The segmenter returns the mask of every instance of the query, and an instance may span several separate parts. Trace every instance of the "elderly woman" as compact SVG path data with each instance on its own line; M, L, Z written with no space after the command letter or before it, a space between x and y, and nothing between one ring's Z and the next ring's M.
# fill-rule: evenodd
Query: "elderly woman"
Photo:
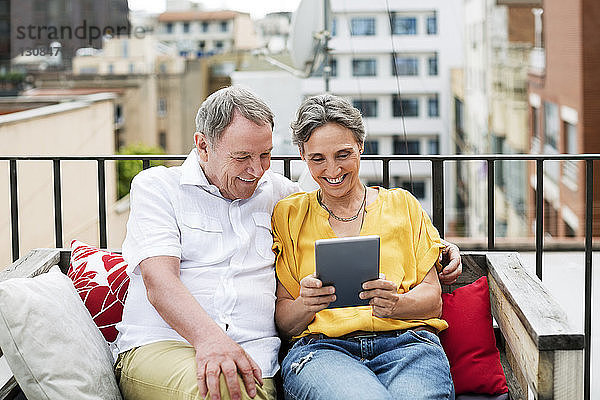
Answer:
M343 99L330 95L320 95L307 99L299 108L296 121L292 123L293 139L320 189L309 193L296 193L279 202L273 214L274 249L276 253L277 290L276 321L281 334L293 337L293 345L282 364L285 395L287 399L453 399L454 393L448 361L436 334L448 326L441 318L441 288L435 268L443 245L435 228L417 200L406 190L364 186L359 179L360 156L363 151L365 133L360 112ZM327 309L328 304L335 300L335 287L323 285L315 276L314 242L318 239L353 236L359 235L380 235L380 278L363 284L362 299L370 299L369 306Z

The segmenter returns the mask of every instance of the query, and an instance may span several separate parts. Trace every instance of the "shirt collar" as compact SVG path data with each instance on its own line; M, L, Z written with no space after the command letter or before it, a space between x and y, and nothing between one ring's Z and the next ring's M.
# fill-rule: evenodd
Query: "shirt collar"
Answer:
M195 147L189 154L181 167L182 171L179 184L182 185L192 185L199 186L208 192L220 196L218 197L223 197L220 192L219 188L209 182L205 175L203 170L200 165L198 151ZM255 194L259 189L259 188L265 184L269 171L266 171L261 178L255 190Z

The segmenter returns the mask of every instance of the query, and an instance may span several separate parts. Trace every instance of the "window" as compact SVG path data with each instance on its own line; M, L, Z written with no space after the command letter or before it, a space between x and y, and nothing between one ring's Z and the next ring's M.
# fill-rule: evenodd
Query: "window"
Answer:
M157 112L159 117L163 117L166 116L167 110L167 108L166 99L162 98L161 97L158 101L158 107Z
M158 136L159 145L162 149L166 151L167 143L166 136L166 132L162 131L160 132L159 133L159 138Z
M431 117L439 117L439 106L438 95L436 94L437 95L428 98L428 116Z
M198 47L200 50L204 50L206 45L206 42L203 40L202 40L198 42Z
M127 39L124 39L122 42L122 52L123 58L128 58L128 44L129 44Z
M366 155L375 155L379 154L378 151L378 141L376 140L365 140L364 145L364 150L363 154Z
M426 21L427 33L429 35L436 35L437 33L437 17L435 13L434 15L426 17Z
M558 149L559 123L558 107L556 104L549 102L544 102L544 127L545 143L555 149Z
M169 33L173 33L173 24L171 23L167 23L166 26L166 32Z
M207 22L202 22L202 32L208 32L209 28L209 23Z
M358 109L359 109L363 117L377 117L377 100L372 99L368 100L353 100L353 106Z
M578 164L577 161L571 160L565 160L562 164L562 170L563 182L570 186L572 191L576 191L579 178ZM572 154L578 154L577 137L577 126L566 121L563 122L564 140L563 139L565 153Z
M423 181L413 181L411 186L411 181L402 181L401 186L403 189L407 190L413 194L416 198L421 200L425 198L425 182Z
M428 144L428 148L430 156L431 155L436 155L440 154L439 151L439 139L435 138L433 139L429 139Z
M506 187L505 171L507 165L505 161L499 161L495 163L495 185L503 189ZM505 153L505 148L504 150L505 142L505 138L497 135L491 132L492 150L492 154L501 154Z
M223 41L216 41L215 40L214 45L215 48L220 50L223 49L224 45Z
M353 59L353 76L376 76L376 59Z
M109 64L108 67L108 72L109 74L113 74L114 72L114 66L113 64Z
M419 62L418 58L414 57L398 56L392 56L392 72L396 74L393 76L415 76L419 75Z
M437 53L434 55L429 57L428 60L428 72L430 76L437 76L438 74L438 58Z
M114 120L115 124L119 124L123 123L124 119L123 118L122 105L118 104L116 104L114 110Z
M225 21L224 21L220 23L220 28L221 32L227 32L228 30L228 23Z
M403 115L406 117L419 117L419 98L401 98L397 95L393 97L393 117L400 117Z
M183 32L185 33L189 33L190 29L189 30L190 26L189 22L185 22L184 24L183 22Z
M362 17L364 18L351 18L351 36L371 36L375 35L375 18Z
M417 31L416 26L417 22L416 17L409 17L393 15L392 18L392 34L397 35L416 35Z
M337 19L335 18L334 17L332 21L331 32L331 36L334 37L337 35Z
M394 154L399 155L416 155L420 154L420 142L417 140L406 140L400 137L394 137L393 146L394 150Z
M130 63L129 66L129 73L132 74L135 72L135 65L132 63Z

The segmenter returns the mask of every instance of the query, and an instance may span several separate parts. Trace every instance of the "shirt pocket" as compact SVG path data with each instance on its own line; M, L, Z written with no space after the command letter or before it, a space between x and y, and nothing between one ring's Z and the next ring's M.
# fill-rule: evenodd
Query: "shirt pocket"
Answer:
M213 264L221 261L225 258L223 247L223 228L221 223L217 218L201 213L182 213L181 233L182 237L182 258L195 261L201 264Z
M257 254L273 263L276 259L272 250L273 240L271 229L271 215L264 212L254 212L252 215L255 225L255 243Z

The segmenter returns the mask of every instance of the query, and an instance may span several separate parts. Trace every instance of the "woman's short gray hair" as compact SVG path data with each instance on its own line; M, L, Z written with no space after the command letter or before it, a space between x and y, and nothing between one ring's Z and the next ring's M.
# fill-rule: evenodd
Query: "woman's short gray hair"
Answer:
M273 130L274 122L273 113L264 101L250 91L240 86L231 86L218 90L207 97L198 110L195 120L196 131L205 135L210 145L213 146L220 140L224 131L231 122L235 111L239 112L242 116L258 125L268 124Z
M296 145L303 151L303 143L307 142L314 130L328 123L335 123L350 130L353 134L357 142L362 145L365 138L365 130L361 114L359 110L351 105L348 101L340 97L328 94L323 94L307 98L299 108L296 115L296 120L291 123L292 135L292 142Z

